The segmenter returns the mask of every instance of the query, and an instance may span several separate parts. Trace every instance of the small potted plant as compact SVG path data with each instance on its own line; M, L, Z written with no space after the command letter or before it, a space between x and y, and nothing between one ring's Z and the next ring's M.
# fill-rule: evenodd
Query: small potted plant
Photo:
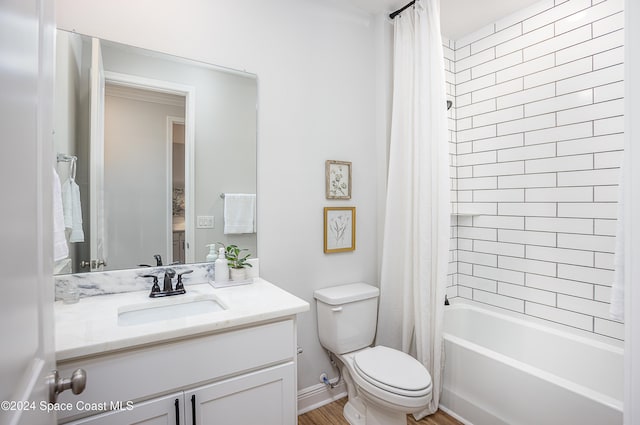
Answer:
M245 249L241 249L236 245L233 244L225 246L225 257L227 261L230 272L230 276L231 280L241 280L246 279L246 267L253 267L247 260L251 255L250 253L244 254L242 253L249 250Z

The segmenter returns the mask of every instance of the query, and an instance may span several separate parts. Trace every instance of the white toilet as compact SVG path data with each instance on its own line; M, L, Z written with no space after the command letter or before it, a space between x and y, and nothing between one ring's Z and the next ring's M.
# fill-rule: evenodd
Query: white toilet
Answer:
M348 401L344 409L344 416L351 425L407 425L406 415L424 410L431 399L432 382L428 371L422 364L412 357L400 351L382 346L370 347L375 337L379 291L376 287L362 283L344 285L326 288L313 292L316 300L319 335L321 344L338 358L342 365L341 370L347 386Z

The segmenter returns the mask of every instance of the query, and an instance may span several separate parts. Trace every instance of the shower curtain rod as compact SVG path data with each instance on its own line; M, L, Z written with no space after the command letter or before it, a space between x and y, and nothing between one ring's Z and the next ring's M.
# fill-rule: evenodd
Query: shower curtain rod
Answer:
M401 8L390 14L388 18L393 19L402 12L406 9L415 4L415 0L413 0Z

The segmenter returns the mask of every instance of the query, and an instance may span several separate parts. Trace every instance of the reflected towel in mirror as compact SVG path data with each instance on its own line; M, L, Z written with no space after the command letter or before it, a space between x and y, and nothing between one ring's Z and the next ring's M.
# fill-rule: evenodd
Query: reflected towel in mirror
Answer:
M72 230L69 238L69 242L84 242L84 234L82 226L82 216L79 186L71 176L64 184L62 188L62 195L65 227Z
M256 211L256 194L246 194L224 193L224 234L233 234L256 233L255 221Z
M59 177L55 168L53 172L53 252L54 261L61 260L67 258L69 254L68 247L65 235L65 229L63 211L62 191Z

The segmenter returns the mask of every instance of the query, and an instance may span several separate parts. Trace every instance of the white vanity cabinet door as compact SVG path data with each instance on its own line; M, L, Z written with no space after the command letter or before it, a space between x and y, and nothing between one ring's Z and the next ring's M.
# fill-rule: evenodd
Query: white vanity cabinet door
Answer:
M112 411L92 416L72 422L68 425L135 425L184 425L184 392L179 392L144 402L134 404L132 409L128 410L125 404L121 410Z
M295 362L290 362L281 365L261 370L191 390L185 392L186 416L186 425L258 425L297 425L296 406ZM193 417L195 411L195 422Z
M284 364L260 370L183 392L174 393L166 396L135 404L131 410L125 409L103 413L69 423L68 425L232 425L297 425L295 382L295 362L289 362Z
M199 383L219 381L229 376L239 375L277 364L285 364L295 359L295 326L293 320L285 320L250 327L125 351L57 364L61 376L70 376L76 368L83 368L87 373L87 387L82 394L75 395L68 391L60 394L60 403L108 403L112 400L146 400L157 394L162 394L193 387ZM92 412L73 410L59 412L58 419L61 424Z

